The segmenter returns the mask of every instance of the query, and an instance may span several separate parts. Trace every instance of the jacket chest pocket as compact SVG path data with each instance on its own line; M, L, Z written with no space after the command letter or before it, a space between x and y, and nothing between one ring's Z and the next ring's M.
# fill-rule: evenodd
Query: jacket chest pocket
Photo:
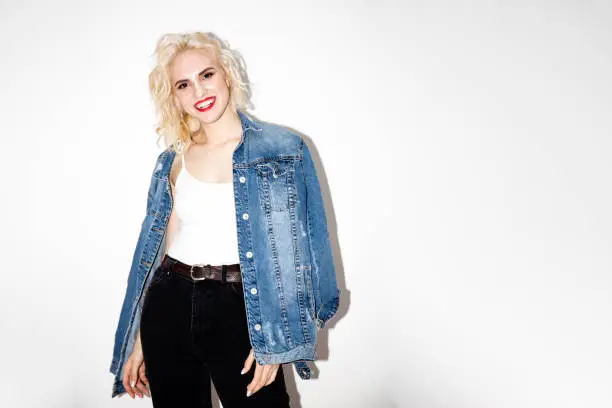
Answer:
M256 165L258 187L262 203L265 208L274 211L286 211L289 207L293 199L295 167L293 160L280 160L276 161L270 161Z

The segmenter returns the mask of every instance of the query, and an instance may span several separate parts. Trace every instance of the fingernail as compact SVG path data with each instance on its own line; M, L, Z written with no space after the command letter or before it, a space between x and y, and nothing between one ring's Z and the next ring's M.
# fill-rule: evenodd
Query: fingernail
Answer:
M131 381L130 384L131 387L134 387L135 385L135 381Z
M247 372L246 368L243 368L241 372L241 376L242 375Z
M250 390L249 392L248 390L246 395L248 398L251 394Z

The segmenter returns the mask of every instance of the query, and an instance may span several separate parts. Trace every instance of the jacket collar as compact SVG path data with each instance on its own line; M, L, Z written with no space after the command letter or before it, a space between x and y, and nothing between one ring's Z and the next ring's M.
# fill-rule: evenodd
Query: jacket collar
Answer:
M248 141L247 136L250 132L261 132L263 129L255 121L250 119L244 111L237 110L238 115L241 121L242 126L242 130L241 139L234 151L233 156L234 163L239 162L244 162L246 159L247 149L244 145L248 145Z
M241 121L243 133L250 129L256 131L261 131L262 129L261 127L257 126L257 124L252 120L249 117L245 112L241 110L237 110L238 115Z

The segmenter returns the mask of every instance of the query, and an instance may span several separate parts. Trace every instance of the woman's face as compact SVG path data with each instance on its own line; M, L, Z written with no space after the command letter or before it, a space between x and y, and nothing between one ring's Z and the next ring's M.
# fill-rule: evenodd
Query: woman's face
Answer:
M206 50L198 49L181 51L174 59L170 67L170 72L175 102L180 109L197 118L204 124L212 123L218 120L224 113L230 101L229 81L220 65Z

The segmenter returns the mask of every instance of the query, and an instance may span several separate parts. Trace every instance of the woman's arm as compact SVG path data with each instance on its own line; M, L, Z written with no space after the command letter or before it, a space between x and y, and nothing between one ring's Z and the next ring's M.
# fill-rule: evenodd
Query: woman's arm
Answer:
M166 254L178 229L178 217L174 208L173 208L170 215L166 232L167 235L164 255ZM140 350L141 350L140 331L140 326L139 328L137 337L134 348Z
M176 212L174 205L168 221L168 224L166 230L166 244L164 249L164 253L162 257L166 255L178 230L178 216ZM180 165L179 167L175 166L176 159L171 169L170 180L171 192L172 196L172 200L174 200L174 186L177 174L180 170ZM135 344L135 348L141 351L140 330L139 326L137 338Z
M167 253L178 230L178 217L176 212L174 204L169 218L166 233L166 243L164 255ZM181 170L181 162L178 154L176 154L173 162L171 168L169 177L170 181L171 192L173 203L175 198L174 193L176 180L178 175Z

